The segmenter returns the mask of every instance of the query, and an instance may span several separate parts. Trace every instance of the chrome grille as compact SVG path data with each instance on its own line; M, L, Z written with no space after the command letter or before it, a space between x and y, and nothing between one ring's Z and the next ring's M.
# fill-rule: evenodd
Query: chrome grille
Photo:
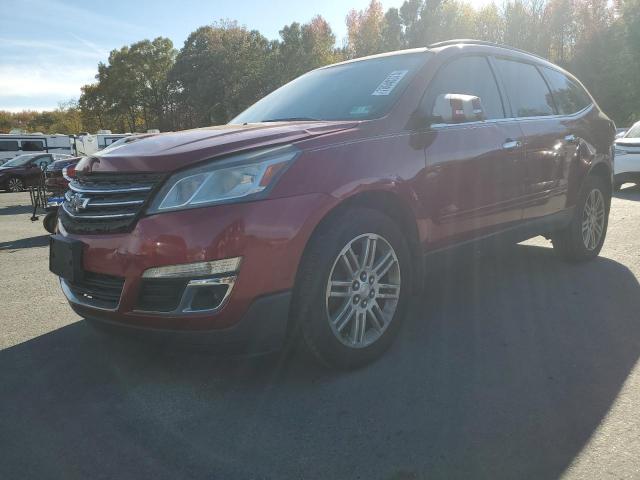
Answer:
M162 175L154 174L90 174L77 177L69 185L69 189L65 195L65 200L59 213L61 222L66 230L73 233L99 233L121 231L125 230L132 226L145 203L154 189L162 179Z

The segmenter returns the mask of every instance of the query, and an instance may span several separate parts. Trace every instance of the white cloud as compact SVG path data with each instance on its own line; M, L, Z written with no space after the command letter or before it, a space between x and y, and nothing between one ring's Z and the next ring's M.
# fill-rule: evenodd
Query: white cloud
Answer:
M14 66L0 65L0 107L10 99L14 100L17 97L27 98L31 97L46 96L55 99L52 103L62 100L79 97L81 85L93 82L96 68L78 67L61 67L57 65L24 65Z
M7 51L12 50L15 52L29 52L16 55L14 52L14 59L19 58L23 60L31 59L46 58L55 55L75 60L84 59L88 59L96 61L103 60L107 57L109 52L105 50L99 50L93 45L87 48L78 47L76 42L45 41L16 39L0 37L0 42L5 50L0 56L6 63Z

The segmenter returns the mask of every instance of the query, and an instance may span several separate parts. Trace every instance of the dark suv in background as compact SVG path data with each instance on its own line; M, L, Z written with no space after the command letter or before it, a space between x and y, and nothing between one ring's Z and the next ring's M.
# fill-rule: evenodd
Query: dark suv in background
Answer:
M72 156L63 154L37 153L32 154L25 154L19 155L0 165L0 188L12 192L20 192L29 187L37 185L41 179L42 173L51 164L55 161L65 159L72 158Z
M427 254L481 239L506 237L515 242L539 235L550 237L560 256L577 262L597 257L605 238L612 186L612 149L615 127L575 77L542 58L507 47L465 40L359 59L317 69L298 78L254 104L227 125L154 136L81 160L60 214L59 234L52 238L50 264L75 312L99 325L178 340L214 343L252 351L277 350L286 339L300 341L323 362L336 367L359 366L379 356L391 343L399 329L410 294L419 282Z

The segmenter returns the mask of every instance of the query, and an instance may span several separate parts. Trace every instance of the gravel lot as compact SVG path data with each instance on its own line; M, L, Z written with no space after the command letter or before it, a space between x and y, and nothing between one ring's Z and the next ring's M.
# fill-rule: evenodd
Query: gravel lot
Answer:
M321 369L298 354L289 357L225 358L202 352L167 351L114 338L93 331L69 309L53 275L48 272L48 240L40 222L29 222L28 194L0 194L0 479L144 478L275 479L577 479L640 478L640 188L631 188L617 195L613 203L608 238L600 258L588 264L570 265L559 261L543 238L495 251L461 256L431 272L422 299L416 299L400 337L388 354L376 364L355 372L333 373Z

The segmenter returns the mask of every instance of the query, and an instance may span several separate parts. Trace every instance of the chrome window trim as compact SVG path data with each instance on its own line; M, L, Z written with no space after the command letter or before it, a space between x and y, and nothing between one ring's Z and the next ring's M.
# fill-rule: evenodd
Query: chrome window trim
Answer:
M569 119L581 115L591 109L595 105L592 103L576 113L568 115L560 115L560 114L544 116L516 117L512 117L496 119L491 119L453 124L441 123L429 125L431 129L440 129L452 127L460 127L472 125L480 125L497 123L519 121L547 120L550 119Z

